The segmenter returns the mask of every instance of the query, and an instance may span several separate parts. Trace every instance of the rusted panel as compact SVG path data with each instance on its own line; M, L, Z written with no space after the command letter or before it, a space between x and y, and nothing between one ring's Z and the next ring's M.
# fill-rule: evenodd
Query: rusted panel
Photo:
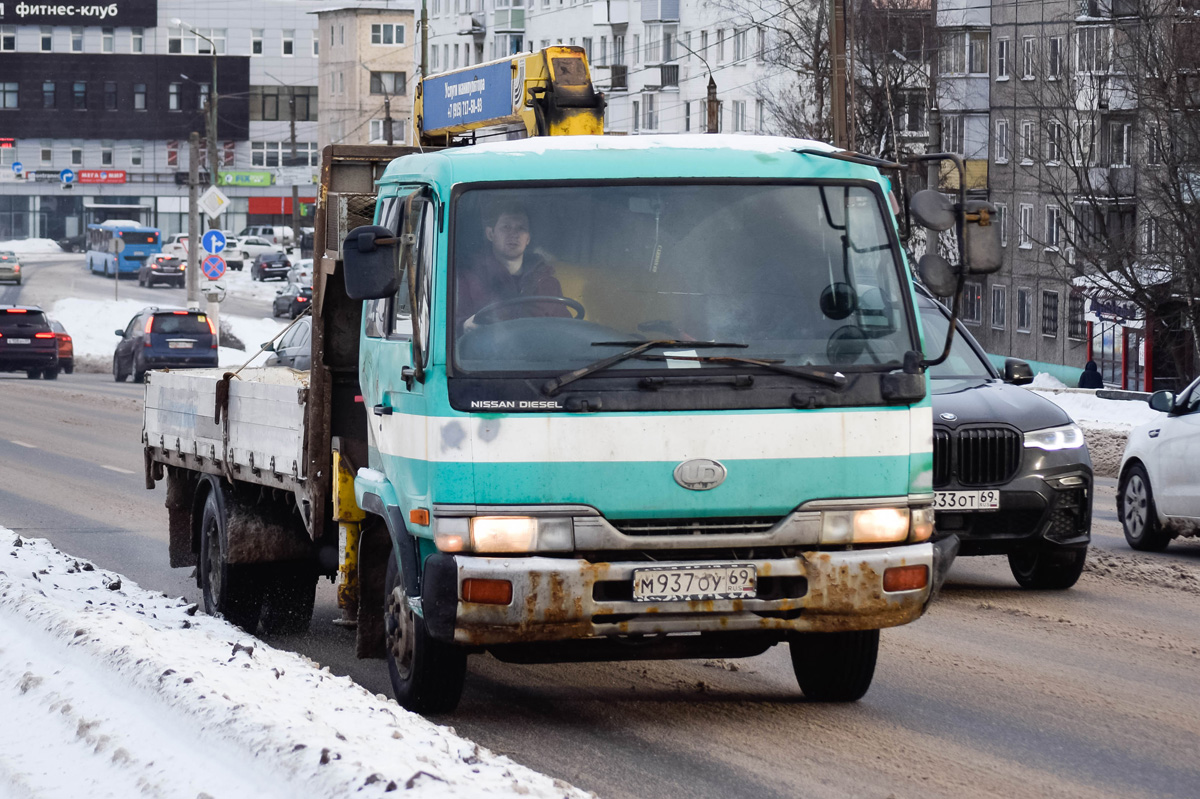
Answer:
M282 503L256 501L251 492L238 492L242 495L229 499L226 506L227 513L226 528L228 547L227 559L230 564L245 564L310 559L313 555L312 546L305 535L300 519L291 509Z

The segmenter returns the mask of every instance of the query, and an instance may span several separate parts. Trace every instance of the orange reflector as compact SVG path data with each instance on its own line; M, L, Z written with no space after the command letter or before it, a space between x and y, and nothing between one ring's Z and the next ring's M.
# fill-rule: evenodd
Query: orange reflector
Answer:
M429 526L429 511L426 509L415 509L410 511L409 517L410 523L423 526Z
M910 566L893 567L886 569L883 578L883 587L885 592L894 592L914 590L924 588L928 582L928 568L924 565L914 565Z
M462 582L462 597L464 601L474 603L500 605L509 605L512 600L512 586L511 581L491 579L467 579Z

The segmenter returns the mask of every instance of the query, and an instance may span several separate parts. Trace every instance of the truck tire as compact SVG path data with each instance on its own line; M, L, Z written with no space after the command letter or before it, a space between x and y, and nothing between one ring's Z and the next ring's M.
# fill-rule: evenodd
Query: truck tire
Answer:
M1118 486L1118 511L1127 543L1135 550L1155 552L1165 550L1173 536L1163 529L1159 521L1148 474L1140 463L1134 463L1127 469Z
M394 695L397 702L411 711L424 714L448 713L458 706L464 684L466 668L466 653L463 649L434 639L428 635L422 619L410 609L394 552L388 555L388 566L385 579L384 612L386 643L386 658Z
M1087 549L1083 548L1057 551L1043 548L1028 548L1009 553L1008 558L1011 571L1016 580L1024 589L1065 590L1075 585L1081 575L1086 559Z
M303 633L308 629L313 615L318 574L308 562L285 562L274 565L267 584L262 619L263 633L274 635L287 635Z
M803 633L792 638L789 645L793 668L800 687L806 699L816 702L853 702L865 695L872 682L879 645L879 630L866 630L828 633Z
M219 489L208 491L201 514L200 535L199 576L205 611L211 615L219 615L252 634L256 632L262 608L263 596L262 582L258 578L262 569L254 566L233 566L228 563L227 514L224 500Z

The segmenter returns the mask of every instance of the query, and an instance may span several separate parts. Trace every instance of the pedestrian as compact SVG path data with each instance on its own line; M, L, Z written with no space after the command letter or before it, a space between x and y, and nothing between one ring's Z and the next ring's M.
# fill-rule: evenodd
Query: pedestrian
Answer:
M1103 388L1104 384L1103 379L1094 360L1090 360L1086 363L1084 371L1081 374L1078 383L1078 388L1095 389Z

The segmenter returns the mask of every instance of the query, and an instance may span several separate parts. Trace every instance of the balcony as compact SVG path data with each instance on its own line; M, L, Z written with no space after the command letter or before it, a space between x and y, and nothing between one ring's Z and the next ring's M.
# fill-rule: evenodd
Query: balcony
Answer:
M964 162L966 183L965 187L966 191L979 190L986 190L988 186L988 161L984 159L971 159ZM940 166L940 189L944 191L957 191L959 187L959 172L951 162L943 161Z
M641 0L641 18L643 22L677 22L679 18L679 0Z
M607 25L613 26L629 24L629 0L597 0L592 3L593 17L593 24L598 26Z
M486 32L485 22L482 18L469 14L460 14L457 18L457 33L460 35L484 36Z
M1135 180L1134 169L1130 167L1092 167L1087 170L1087 180L1089 189L1093 195L1113 197L1131 197L1134 193Z
M520 8L495 9L493 20L493 33L523 33L525 29L525 8Z
M647 78L645 88L649 90L665 89L670 90L678 90L680 75L680 64L660 64L646 67ZM655 84L653 77L657 71L659 79Z
M609 89L613 91L626 91L628 88L628 66L615 64L611 68L611 73Z

